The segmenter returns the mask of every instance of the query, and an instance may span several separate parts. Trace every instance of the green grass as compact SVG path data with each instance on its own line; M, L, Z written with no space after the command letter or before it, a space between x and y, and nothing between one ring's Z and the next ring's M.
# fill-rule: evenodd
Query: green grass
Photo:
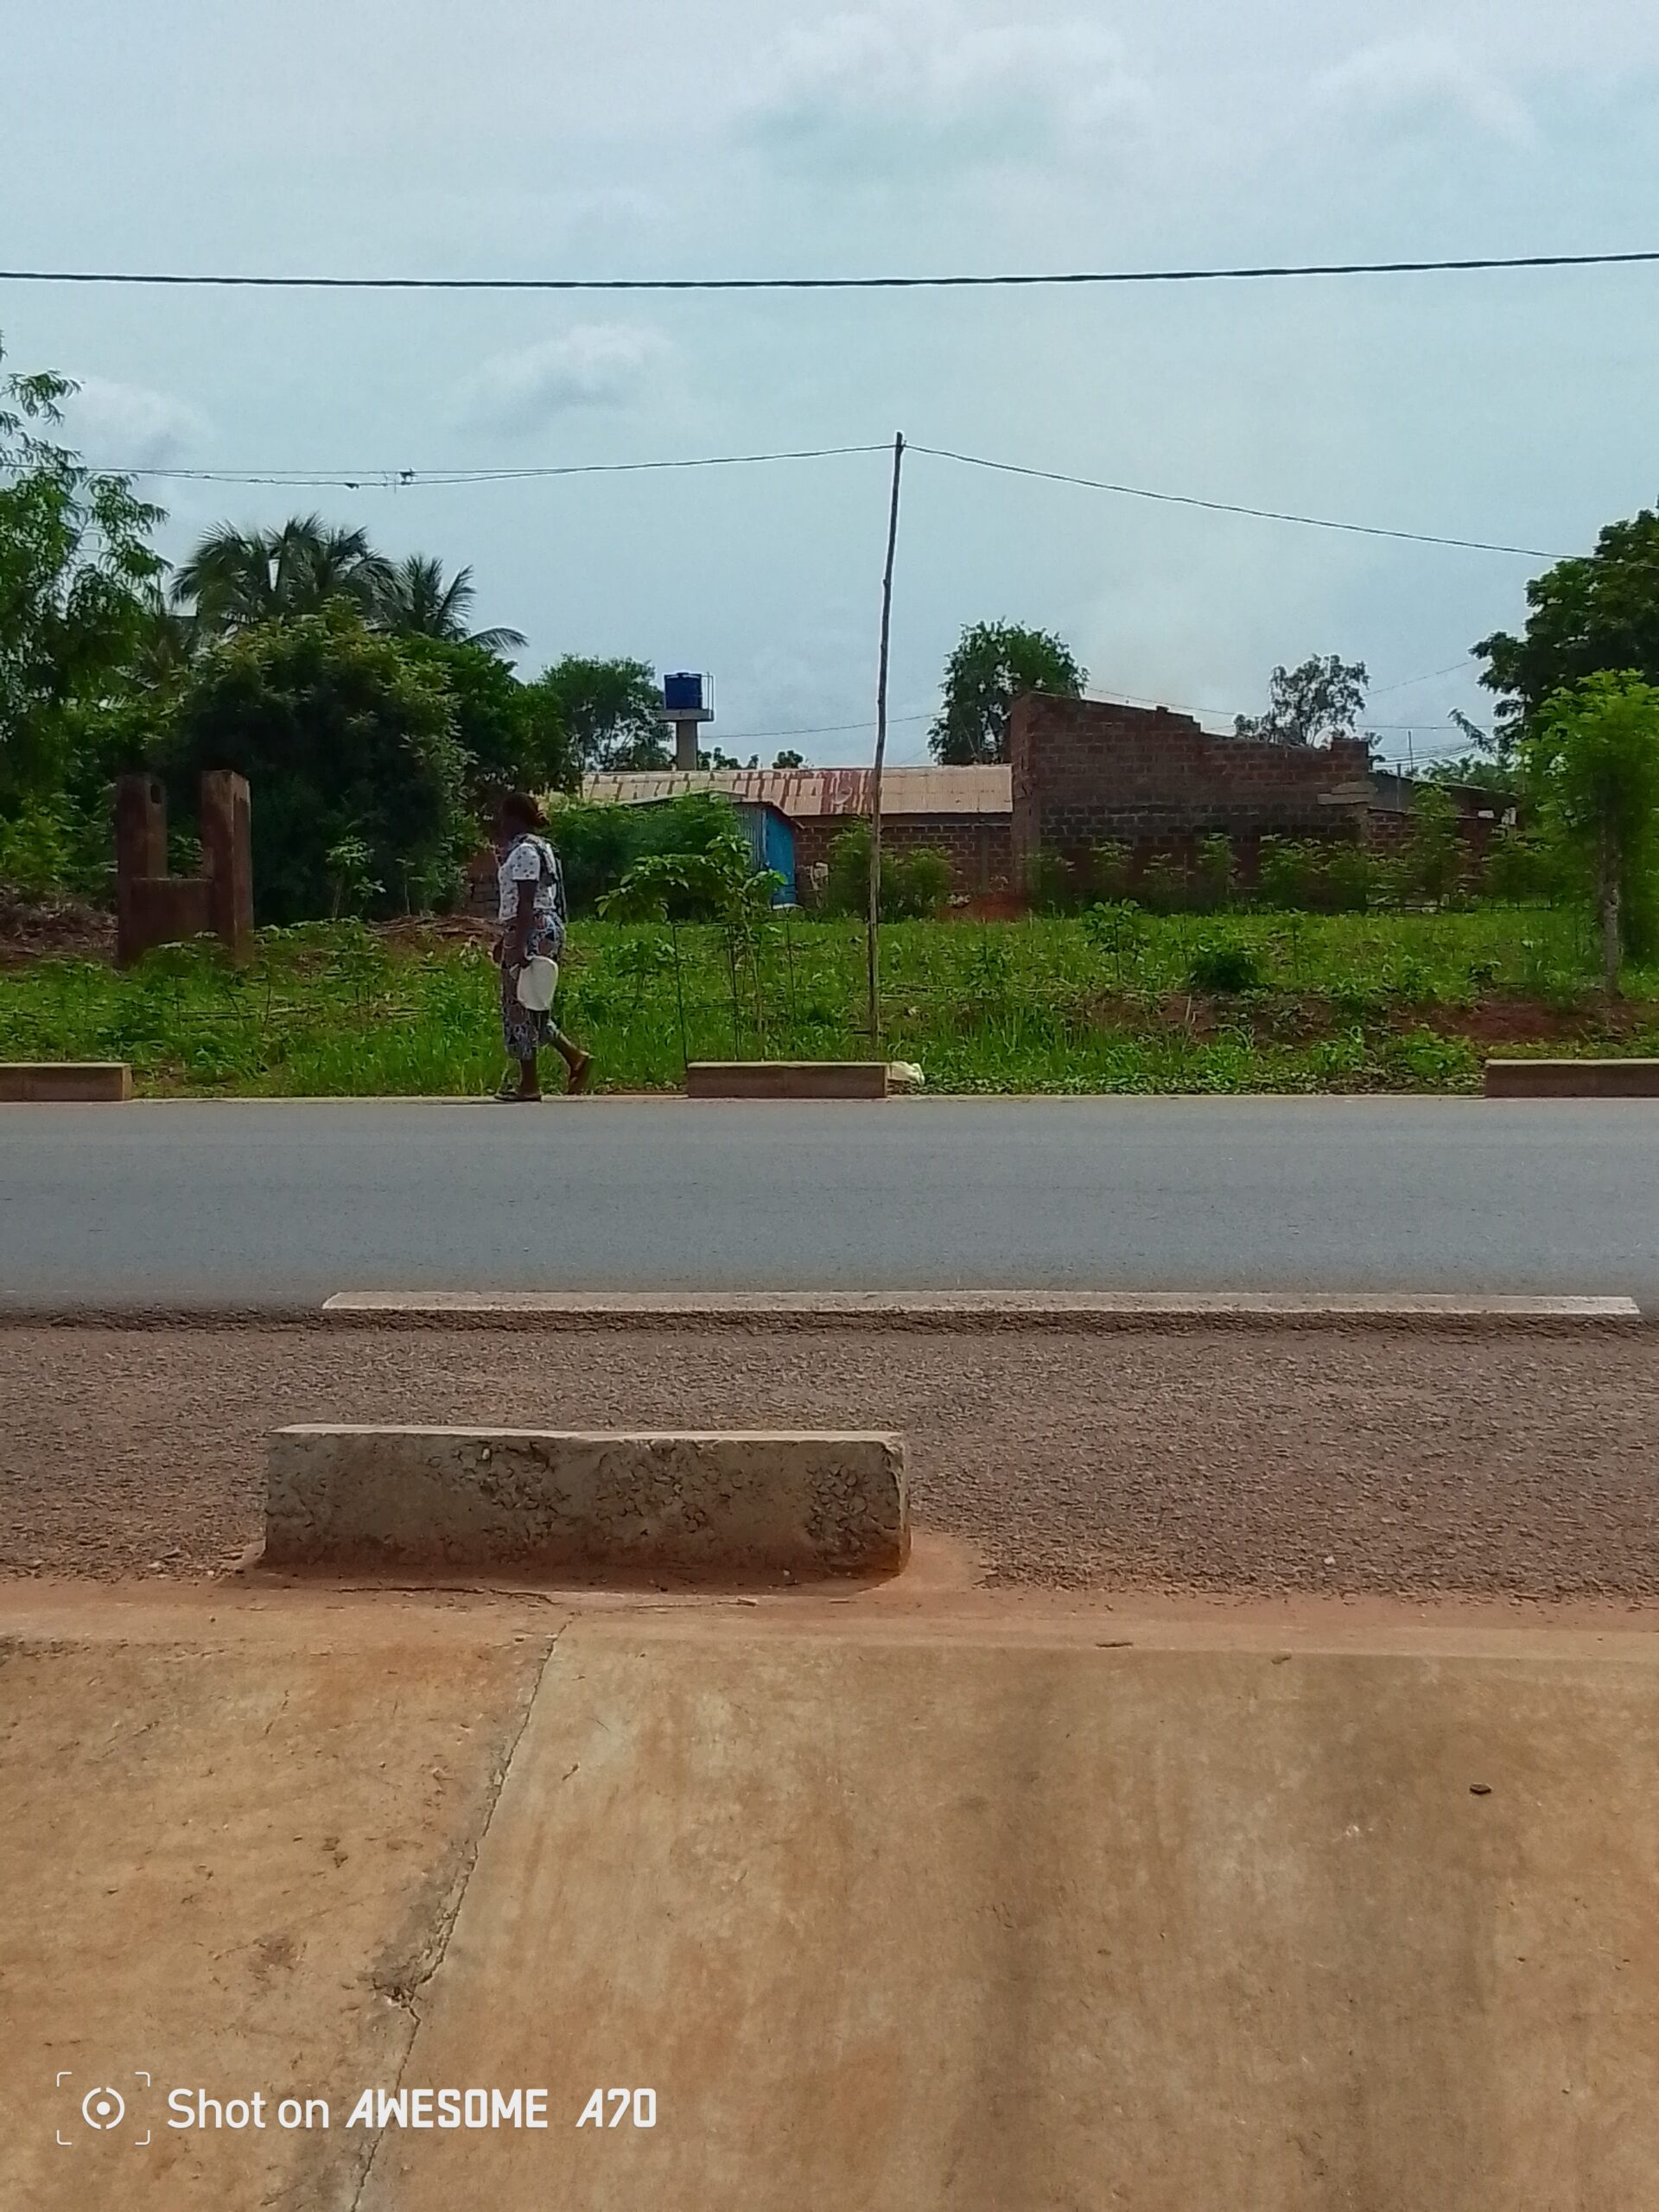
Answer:
M1605 1031L1596 1017L1584 921L1567 911L1497 906L1462 913L1315 917L1277 913L1129 918L1118 931L1073 919L892 924L883 930L883 1052L920 1064L932 1089L952 1091L1459 1090L1478 1087L1484 1013L1523 1004L1539 1014L1537 1048L1659 1052L1659 970L1631 975L1627 1008ZM482 944L431 936L387 939L350 924L262 931L254 964L237 972L208 945L163 949L127 976L93 963L48 958L0 976L0 1058L126 1058L143 1090L303 1095L484 1093L501 1075L495 971ZM864 938L857 925L798 918L772 925L734 983L723 938L713 926L679 931L680 977L690 1057L864 1058ZM595 1052L600 1087L630 1090L677 1088L683 1074L680 1007L669 931L588 921L574 926L560 1019ZM1190 993L1187 977L1200 948L1220 938L1254 950L1264 987L1241 998ZM1553 1032L1576 1007L1568 1042L1544 1043Z

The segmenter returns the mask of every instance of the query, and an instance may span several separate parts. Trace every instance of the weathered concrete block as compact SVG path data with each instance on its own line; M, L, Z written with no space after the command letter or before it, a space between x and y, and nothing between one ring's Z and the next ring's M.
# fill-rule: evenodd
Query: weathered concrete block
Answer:
M754 1061L689 1063L686 1071L686 1094L691 1098L754 1099L885 1099L889 1090L887 1062Z
M908 1510L902 1439L880 1433L569 1433L481 1428L304 1425L275 1432L269 1444L264 1558L271 1565L412 1568L493 1567L533 1573L628 1573L664 1568L728 1576L790 1573L799 1577L896 1571L908 1556Z
M1649 1058L1488 1059L1484 1067L1484 1095L1490 1098L1541 1097L1659 1098L1659 1059Z
M121 1103L132 1096L130 1068L124 1063L81 1063L19 1062L0 1064L0 1103Z

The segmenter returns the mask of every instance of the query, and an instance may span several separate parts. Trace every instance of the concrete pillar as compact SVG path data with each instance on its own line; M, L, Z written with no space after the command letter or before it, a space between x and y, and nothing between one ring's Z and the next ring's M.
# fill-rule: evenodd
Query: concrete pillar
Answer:
M116 858L117 965L130 966L148 949L149 940L140 929L133 885L167 875L166 800L161 779L149 774L128 774L116 780L114 812Z
M201 777L200 794L200 833L205 869L209 880L211 926L238 963L247 961L252 951L253 910L251 877L250 793L246 780L232 771L207 772Z
M677 719L674 724L676 741L676 770L696 771L698 765L700 726L697 721L687 719Z
M127 774L118 779L115 790L115 831L118 881L126 876L151 877L164 875L168 873L165 792L159 778L148 774Z

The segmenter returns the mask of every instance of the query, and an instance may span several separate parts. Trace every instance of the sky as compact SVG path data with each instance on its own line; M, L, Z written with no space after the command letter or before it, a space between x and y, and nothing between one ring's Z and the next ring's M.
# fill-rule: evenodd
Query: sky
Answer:
M784 0L609 0L603 9L552 0L58 0L8 22L0 86L0 257L9 266L446 276L805 275L1160 266L1659 248L1659 12L1644 0L1130 0L1103 8L1031 0L885 0L823 13ZM12 368L54 367L81 381L71 429L89 461L119 468L311 469L370 479L401 469L531 468L909 441L1173 493L1570 554L1659 494L1659 267L1129 289L753 296L233 293L0 284L0 330ZM1468 648L1524 618L1524 583L1545 562L1302 529L973 468L917 452L906 458L895 589L890 759L920 760L944 658L964 623L1011 620L1059 631L1088 669L1091 692L1185 707L1217 728L1262 706L1271 667L1332 652L1370 668L1373 724L1389 758L1453 750L1450 709L1489 715ZM761 467L315 493L154 480L169 556L219 521L259 525L309 508L475 573L479 621L524 631L526 673L569 651L712 671L718 741L745 758L788 747L824 764L868 758L889 460L870 453Z

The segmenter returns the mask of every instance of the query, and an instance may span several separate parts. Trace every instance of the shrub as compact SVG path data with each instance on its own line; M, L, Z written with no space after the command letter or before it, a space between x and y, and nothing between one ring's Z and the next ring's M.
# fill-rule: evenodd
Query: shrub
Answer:
M1033 910L1042 913L1060 914L1074 911L1079 901L1079 887L1074 869L1061 855L1045 849L1033 855L1026 867L1026 891Z
M1198 840L1193 886L1198 903L1209 911L1227 906L1231 895L1235 869L1235 855L1231 840L1224 834L1213 834Z
M883 849L880 906L881 918L891 920L931 918L944 908L954 881L948 857L931 849L922 849L906 855ZM868 823L861 820L839 835L830 847L824 909L831 913L862 914L868 912L870 844Z
M1483 868L1481 887L1485 894L1496 900L1519 903L1554 896L1564 887L1560 854L1541 834L1509 826L1499 830L1489 846Z
M1330 986L1327 996L1333 1015L1340 1021L1357 1028L1379 1021L1387 1014L1388 997L1386 991L1353 976L1339 978Z
M72 829L64 810L37 800L27 800L10 819L0 819L0 885L29 898L43 898L63 888L67 883L74 856Z
M1090 871L1090 886L1097 900L1108 904L1123 902L1130 896L1132 875L1132 855L1129 848L1122 842L1107 842L1093 849Z
M1213 938L1202 940L1196 948L1188 969L1187 980L1190 989L1219 995L1238 995L1262 989L1267 978L1261 957L1253 947L1237 939Z
M1336 912L1363 912L1382 902L1388 886L1388 871L1378 857L1355 843L1333 845L1323 857L1324 864L1313 887L1321 906Z
M642 858L661 855L706 854L738 828L734 809L717 794L692 793L677 799L651 805L603 805L572 799L558 804L552 812L549 832L560 855L571 912L590 912ZM703 903L682 901L676 909L676 919L698 918L706 911Z
M1262 904L1290 910L1305 909L1310 905L1314 871L1310 848L1299 841L1274 837L1261 841L1256 891Z
M1127 899L1109 903L1096 903L1082 916L1082 926L1090 944L1112 961L1117 988L1124 988L1129 975L1138 973L1145 947L1146 925L1143 912L1135 902Z
M931 918L941 912L949 902L955 881L949 856L934 849L922 848L913 852L900 864L906 880L905 889L907 902L917 918Z
M1157 855L1149 859L1141 872L1136 892L1141 904L1155 912L1166 913L1176 912L1187 903L1189 887L1186 873L1167 855Z
M1433 785L1423 785L1414 794L1411 823L1403 855L1404 875L1410 887L1438 906L1445 903L1457 887L1463 874L1465 857L1455 803L1446 791Z

